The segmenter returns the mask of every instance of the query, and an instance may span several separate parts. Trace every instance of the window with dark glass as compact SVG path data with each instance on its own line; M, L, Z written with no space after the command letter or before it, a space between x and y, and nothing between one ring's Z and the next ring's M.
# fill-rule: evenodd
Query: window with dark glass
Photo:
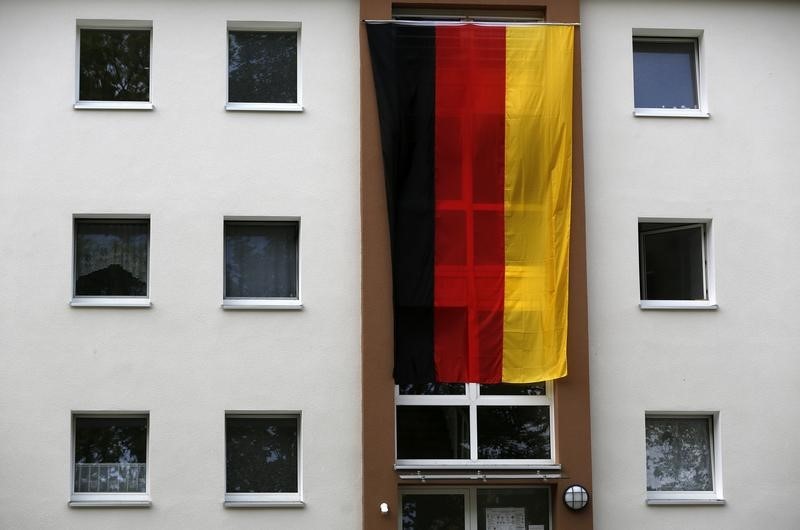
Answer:
M706 282L706 237L707 225L703 223L683 223L639 222L640 295L642 300L708 300Z
M698 109L698 93L697 56L698 40L694 38L673 38L633 37L634 92L635 108L682 109Z
M76 218L74 222L75 235L74 264L75 275L74 297L147 297L149 236L149 219L86 219Z
M224 229L225 275L224 298L251 298L298 299L298 245L299 221L225 221Z
M150 100L150 57L151 29L130 29L126 28L108 29L80 28L79 34L79 101L146 102Z
M144 416L122 416L116 417L94 416L76 416L74 420L73 493L79 494L112 493L146 493L147 453L147 430L148 418Z
M269 493L297 493L299 489L298 441L299 429L299 417L278 415L270 416L250 416L228 415L225 420L226 442L226 492L230 494Z
M546 461L551 459L551 424L552 402L545 383L484 385L470 384L432 384L401 385L397 387L396 402L396 457L400 465L424 465L431 462L467 464L492 461Z
M439 529L446 530L466 530L467 500L464 493L437 493L429 491L425 492L403 493L401 497L402 510L401 521L403 530Z
M228 102L233 103L298 103L298 46L299 32L293 29L287 31L277 30L248 30L228 29Z
M657 492L710 492L714 490L713 470L712 417L678 417L648 416L646 422L647 490Z

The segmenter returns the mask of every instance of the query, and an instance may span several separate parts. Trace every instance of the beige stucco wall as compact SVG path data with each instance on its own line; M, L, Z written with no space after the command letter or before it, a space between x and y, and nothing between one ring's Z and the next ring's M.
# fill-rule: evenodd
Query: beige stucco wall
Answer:
M594 503L596 529L709 529L796 528L800 519L797 497L800 454L797 450L800 372L795 294L800 288L796 271L800 253L795 232L800 221L798 160L800 101L796 94L800 79L796 50L800 49L800 5L791 2L654 1L583 0L581 7L588 250ZM644 411L718 411L725 506L646 506ZM711 218L714 241L713 264L719 309L715 311L644 311L639 309L637 219L644 217ZM633 117L631 28L702 29L702 66L710 119Z
M360 305L357 4L355 0L257 1L7 1L0 4L0 191L0 282L5 299L0 316L0 528L198 528L353 529L360 526ZM76 410L149 411L149 469L153 507L142 509L72 509L67 506L70 490L70 413ZM221 506L225 487L224 417L225 410L302 411L302 479L306 508L231 510ZM300 216L303 311L222 311L222 228L225 215ZM150 309L71 309L72 215L78 213L125 213L151 215ZM76 19L90 19L140 19L153 21L152 111L74 111ZM304 112L225 112L227 20L300 21Z

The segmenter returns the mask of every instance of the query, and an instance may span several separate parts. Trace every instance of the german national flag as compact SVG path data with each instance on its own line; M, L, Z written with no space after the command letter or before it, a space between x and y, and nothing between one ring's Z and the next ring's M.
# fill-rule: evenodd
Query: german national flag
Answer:
M572 161L572 71L574 30L571 26L424 25L395 23L369 23L367 27L377 96L383 149L392 254L394 311L395 379L398 383L453 382L534 382L566 376L567 303Z

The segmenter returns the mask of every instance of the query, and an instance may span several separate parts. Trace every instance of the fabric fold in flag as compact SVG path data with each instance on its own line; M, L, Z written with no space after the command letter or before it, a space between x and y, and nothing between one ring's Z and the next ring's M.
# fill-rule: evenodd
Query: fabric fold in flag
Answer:
M569 240L572 163L572 72L574 27L568 26L424 25L367 24L380 121L392 258L395 363L394 376L397 383L455 382L520 383L550 380L566 375Z

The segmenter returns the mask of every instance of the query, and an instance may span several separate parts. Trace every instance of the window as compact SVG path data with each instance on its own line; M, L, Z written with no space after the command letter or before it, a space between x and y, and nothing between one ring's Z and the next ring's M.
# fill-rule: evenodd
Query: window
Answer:
M281 110L295 111L302 110L300 83L300 24L292 22L228 22L228 101L226 106L227 110Z
M302 506L300 460L300 414L237 414L226 414L225 426L226 448L226 506L255 506L259 505L288 506Z
M548 530L552 529L550 514L550 489L546 487L474 487L470 488L410 488L401 490L401 530L432 529L462 530L473 529L523 529Z
M77 102L74 108L83 109L152 109L153 105L150 101L150 73L152 21L118 20L114 21L78 20Z
M704 117L708 115L704 107L703 94L701 90L700 75L699 45L701 32L688 30L634 30L633 45L634 99L635 114L639 116L691 116Z
M232 219L225 220L224 229L225 276L223 308L266 309L272 308L283 309L298 309L302 307L300 301L298 240L299 236L299 220L286 218L272 219L267 220L259 219L252 220Z
M656 221L640 220L639 225L640 303L641 308L691 309L716 309L709 265L710 258L709 245L710 221Z
M148 289L149 219L145 217L74 217L74 277L72 306L149 306Z
M396 455L398 468L418 468L451 466L482 467L544 467L553 466L551 425L553 412L551 383L482 385L448 384L402 385L396 387Z
M148 414L95 415L91 414L75 414L73 418L73 485L70 506L130 505L150 505L147 470L148 430Z
M722 502L722 495L719 476L719 453L715 428L716 419L714 414L691 414L682 415L660 414L647 414L645 419L646 435L647 503L656 504L660 501L669 502Z

